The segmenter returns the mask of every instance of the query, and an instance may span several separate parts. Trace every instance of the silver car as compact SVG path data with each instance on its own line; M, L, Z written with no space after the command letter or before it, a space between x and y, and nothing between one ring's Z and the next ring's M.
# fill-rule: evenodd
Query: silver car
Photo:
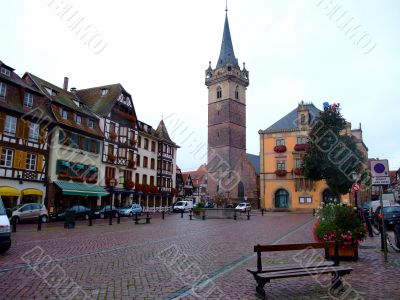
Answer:
M48 212L45 206L45 205L38 203L27 203L13 209L11 220L13 220L17 223L27 221L37 221L40 215L42 223L46 223L48 220Z
M143 210L140 204L134 204L136 203L129 205L125 206L119 210L119 212L121 216L131 216L131 217L137 213L139 215L141 214Z

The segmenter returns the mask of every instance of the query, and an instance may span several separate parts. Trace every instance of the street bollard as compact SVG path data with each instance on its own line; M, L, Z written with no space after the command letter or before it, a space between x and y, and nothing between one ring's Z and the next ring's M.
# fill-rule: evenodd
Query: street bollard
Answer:
M315 216L316 212L315 208L314 210L313 208L313 216Z
M181 218L183 218L184 210L181 210Z
M250 220L250 211L248 209L247 220Z
M162 218L164 221L165 215L165 211L163 209L162 214Z
M138 213L135 213L135 224L139 224Z
M190 210L189 217L191 221L192 219L192 210Z
M264 209L262 207L261 211L261 215L264 216Z
M42 216L39 216L38 219L38 224L37 231L41 231L42 227Z
M109 218L109 225L112 225L112 215L110 211Z
M12 232L16 232L17 230L17 222L15 217L11 219L12 227Z
M147 212L146 217L146 224L149 224L150 222L150 218L151 220L149 213L150 212Z
M380 229L381 241L381 251L385 251L385 238L383 228L384 224L381 224L380 228L378 229Z
M92 226L93 225L92 220L92 214L89 214L88 217L89 222L89 226Z
M202 216L202 220L205 220L205 211L203 210Z
M120 224L120 214L117 214L117 224Z

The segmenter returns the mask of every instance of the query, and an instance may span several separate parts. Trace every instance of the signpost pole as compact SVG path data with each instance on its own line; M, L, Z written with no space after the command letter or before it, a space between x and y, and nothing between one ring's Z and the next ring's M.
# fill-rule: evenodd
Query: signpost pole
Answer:
M382 224L381 239L383 239L383 243L384 259L386 263L388 261L387 256L387 252L388 248L387 247L386 228L384 221L385 217L384 214L383 203L382 190L382 186L381 184L379 189L380 199L381 212L382 218L381 220Z

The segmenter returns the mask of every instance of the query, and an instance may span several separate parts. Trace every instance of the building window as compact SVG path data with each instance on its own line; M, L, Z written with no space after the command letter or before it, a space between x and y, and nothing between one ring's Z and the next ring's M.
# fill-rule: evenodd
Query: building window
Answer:
M0 166L7 167L12 167L13 155L13 150L9 149L3 149L1 155L0 162Z
M94 121L91 119L89 119L88 122L88 127L90 128L94 128Z
M136 155L136 166L139 167L140 167L140 155Z
M153 181L155 181L154 176L150 176L150 185L153 186L154 186L155 182Z
M155 168L155 159L153 158L151 158L151 164L150 168L154 170Z
M5 98L6 94L6 84L2 82L0 82L0 97Z
M122 158L126 158L127 153L127 149L125 148L118 148L118 157Z
M110 89L104 88L100 90L102 91L101 92L102 96L104 96L108 94L109 90Z
M135 175L135 183L138 184L139 184L140 179L140 175L141 174L137 173Z
M36 123L30 123L29 126L29 140L34 141L38 141L39 139L39 131L40 125Z
M110 144L108 146L108 156L113 156L114 154L114 145Z
M217 89L217 99L223 98L222 97L222 90L220 86L218 86Z
M276 139L276 146L284 146L285 144L285 139Z
M239 86L236 86L235 93L235 99L237 99L238 101L239 97Z
M144 140L144 149L148 150L149 145L149 141L146 137Z
M142 183L143 185L147 185L147 175L145 174L143 174L142 179Z
M156 145L155 141L152 141L151 144L151 150L152 152L156 152Z
M143 161L143 166L144 168L148 168L148 157L144 156Z
M106 167L105 169L105 173L106 179L109 179L114 178L115 180L115 168L111 167Z
M306 123L306 118L304 114L301 114L301 125L305 125Z
M29 153L27 154L26 165L26 169L29 170L34 171L36 170L36 166L37 156L38 155Z
M302 204L311 204L312 202L312 197L308 196L300 196L299 199L299 203Z
M30 109L33 105L33 95L29 93L25 93L24 98L24 106L26 107L30 107Z
M307 144L308 142L308 138L304 136L299 136L301 137L297 137L297 144Z
M277 163L277 170L286 170L285 161L283 160L278 160Z
M124 170L124 178L125 182L127 181L131 181L132 179L132 171L126 170Z
M303 160L299 158L296 158L295 161L295 168L302 168L303 162Z
M76 115L76 122L77 124L81 124L82 119L80 115Z
M12 116L7 115L6 117L4 131L7 135L10 135L15 136L16 132L17 120L18 119Z
M139 149L141 146L141 136L138 136L138 143L137 144Z
M68 120L68 111L64 110L62 110L62 118L66 120L67 118Z
M7 69L3 67L2 66L0 70L1 74L7 75L6 76L10 77L11 73L10 70Z

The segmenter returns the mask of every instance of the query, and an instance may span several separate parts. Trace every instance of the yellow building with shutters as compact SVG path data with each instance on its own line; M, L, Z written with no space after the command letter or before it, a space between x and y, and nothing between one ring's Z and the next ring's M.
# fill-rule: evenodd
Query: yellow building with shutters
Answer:
M307 211L318 207L323 202L327 203L336 200L324 180L315 182L307 179L301 174L302 157L305 153L305 145L308 140L308 134L314 120L319 116L320 110L311 103L307 104L301 102L298 107L281 119L266 129L259 131L260 139L260 187L261 207L270 210L279 211L279 210L302 211ZM362 140L362 133L361 129L351 130L351 124L348 123L347 133L353 136L357 141L358 147L367 155L368 150ZM347 203L351 201L351 195L347 194L342 197L341 201Z

